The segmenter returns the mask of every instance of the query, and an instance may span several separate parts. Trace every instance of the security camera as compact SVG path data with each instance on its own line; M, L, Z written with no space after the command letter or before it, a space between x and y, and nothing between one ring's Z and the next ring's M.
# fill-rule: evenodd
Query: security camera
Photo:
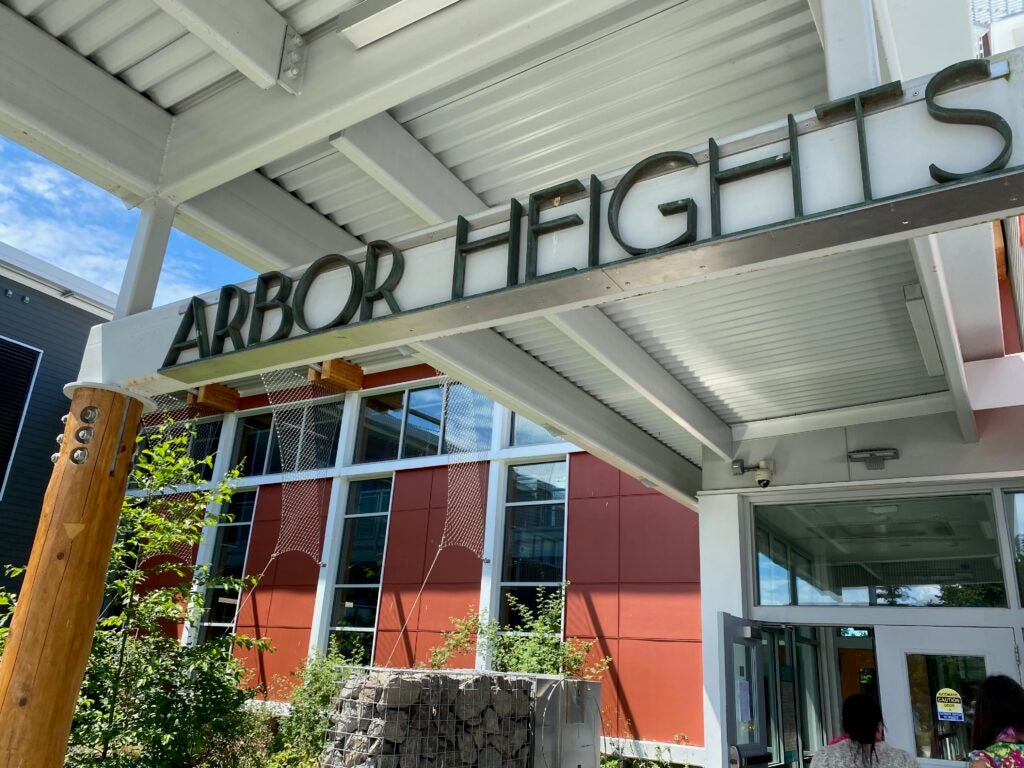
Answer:
M774 471L774 462L765 460L760 462L754 471L754 478L760 488L768 488L773 477Z
M748 466L741 460L734 460L732 463L732 471L733 475L740 476L750 471L754 471L754 478L760 488L768 488L774 475L775 468L773 460L761 460L755 465Z

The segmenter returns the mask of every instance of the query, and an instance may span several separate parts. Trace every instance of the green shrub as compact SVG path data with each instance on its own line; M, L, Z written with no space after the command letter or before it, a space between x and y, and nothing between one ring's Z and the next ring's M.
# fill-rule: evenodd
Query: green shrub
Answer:
M304 667L295 673L300 683L293 690L290 702L290 712L281 725L281 740L284 746L282 751L274 755L274 766L293 766L304 768L315 768L324 747L326 731L330 723L329 715L334 710L340 684L351 666L363 663L362 658L348 658L340 651L336 638L332 638L327 654L318 652L311 656Z
M588 659L595 642L563 637L562 629L567 581L559 590L537 587L537 607L535 611L509 594L507 601L514 621L505 625L492 620L483 620L472 609L465 617L451 619L453 629L444 633L441 645L431 649L429 666L436 669L445 667L455 655L475 652L478 646L489 659L491 668L498 671L560 675L580 679L592 679L600 677L612 661L608 656L588 665Z

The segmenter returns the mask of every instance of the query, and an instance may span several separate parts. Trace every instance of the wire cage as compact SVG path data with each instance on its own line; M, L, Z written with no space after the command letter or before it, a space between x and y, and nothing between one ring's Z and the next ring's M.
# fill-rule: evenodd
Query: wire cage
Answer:
M323 768L529 768L534 744L535 679L529 676L463 671L435 671L352 667L345 669L322 760Z

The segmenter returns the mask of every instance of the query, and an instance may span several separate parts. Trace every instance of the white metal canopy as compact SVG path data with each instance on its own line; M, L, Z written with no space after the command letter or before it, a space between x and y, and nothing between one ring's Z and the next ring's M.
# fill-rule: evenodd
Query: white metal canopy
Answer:
M1000 136L985 127L943 125L929 118L923 98L927 83L899 52L886 50L889 71L907 70L902 96L866 104L866 149L874 201L865 201L855 122L811 111L836 93L835 64L827 75L822 39L840 53L848 41L829 40L818 3L804 0L563 0L510 4L494 0L377 0L354 9L351 0L258 0L255 14L238 0L211 5L190 0L0 0L0 129L144 210L116 320L95 332L81 376L153 394L215 381L244 388L257 370L304 365L338 355L377 370L421 359L453 374L678 498L692 502L706 457L727 461L747 438L951 411L965 440L978 439L973 413L978 403L1014 404L1002 379L1014 379L1012 364L981 366L1003 349L989 221L1024 211L1024 150L1018 140L1005 170L973 180L935 185L928 163L959 171L976 171L1000 151ZM283 339L197 360L194 349L166 358L186 307L147 308L159 269L161 228L173 216L176 225L258 270L286 269L298 283L304 266L331 252L362 262L367 243L384 238L405 252L405 273L394 291L400 314L374 300L370 318ZM575 214L581 224L537 236L536 263L519 263L509 290L507 246L499 244L466 255L464 289L453 295L456 216L467 216L470 242L508 232L509 198L523 205L523 229ZM626 167L650 155L688 149L698 166L666 168L637 184L622 202L619 239L642 251L679 236L683 209L662 216L658 204L689 198L697 243L633 259L608 228L608 208ZM995 64L988 79L942 95L942 105L991 108L1024 133L1016 53ZM354 274L341 268L311 280L304 321L317 328L336 315ZM782 169L721 184L721 222L711 222L708 137L720 144L722 176L743 163L782 158ZM879 64L845 70L857 87L877 85ZM530 214L530 194L575 178L581 181L552 193ZM377 285L396 263L379 247ZM253 338L265 338L279 319L271 310ZM205 297L207 325L216 325L216 294ZM973 224L984 226L936 239L932 234Z

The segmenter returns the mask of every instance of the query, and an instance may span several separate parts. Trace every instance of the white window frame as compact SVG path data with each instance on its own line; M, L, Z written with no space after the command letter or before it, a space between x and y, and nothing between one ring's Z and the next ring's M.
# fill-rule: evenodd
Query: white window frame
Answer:
M28 411L44 353L42 349L24 343L4 335L0 335L0 339L36 353L35 363L21 410L21 414L11 447L11 452L0 483L0 501L4 498L7 485L14 462L21 435L26 421Z
M745 615L756 621L774 624L803 624L829 626L868 626L883 625L1013 627L1024 626L1024 609L1021 602L1010 538L1010 523L1005 503L1005 492L1022 489L1021 478L1002 481L978 481L864 486L800 491L781 490L741 495L741 557L744 564L745 588ZM971 493L991 493L997 540L1007 598L1007 607L853 606L757 606L757 562L754 520L754 507L763 504L775 504L959 495Z
M249 530L245 540L245 554L242 567L243 578L247 575L247 571L253 530L259 501L260 491L259 487L235 489L234 495L250 492L255 494L253 501L252 514L248 522L223 522L219 520L221 510L217 509L218 521L216 525L207 527L213 529L213 539L209 552L208 560L204 565L211 568L216 551L218 535L220 530L226 528L247 526ZM227 628L232 634L236 629L239 611L242 603L246 598L247 592L253 591L242 588L239 592L239 598L235 608L231 622L213 622L202 619L195 625L195 641L199 643L204 627ZM212 590L224 590L220 587L206 587L202 590L203 608L205 614L207 596Z
M379 623L381 601L383 589L383 578L386 564L394 489L394 472L391 473L378 473L346 479L344 497L337 512L338 518L337 526L340 530L338 536L338 544L332 570L327 575L332 584L324 609L325 615L322 620L326 627L324 647L329 643L330 634L337 632L371 632L370 657L363 662L372 666L377 647L377 627ZM347 520L351 518L369 518L382 517L386 518L384 544L381 562L380 578L376 585L377 593L374 627L348 627L333 624L331 620L337 590L347 588L369 589L373 586L369 584L351 584L338 582L337 578L344 541L344 531ZM353 485L361 481L387 479L391 482L387 509L383 512L350 515L347 513L349 496ZM317 628L315 622L312 629Z

